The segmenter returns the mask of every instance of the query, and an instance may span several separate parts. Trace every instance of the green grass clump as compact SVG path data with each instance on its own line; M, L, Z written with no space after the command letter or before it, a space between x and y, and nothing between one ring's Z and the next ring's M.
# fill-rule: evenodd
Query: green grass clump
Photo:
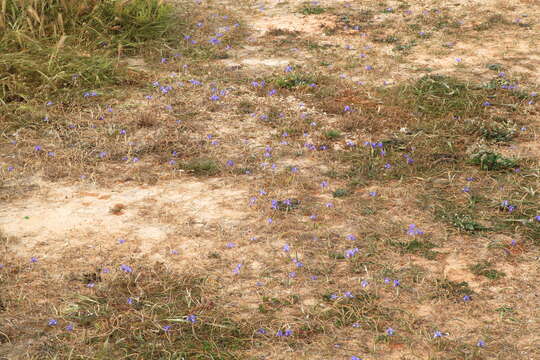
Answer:
M98 55L92 56L82 56L69 50L54 55L54 49L44 47L44 49L27 52L15 52L4 54L0 59L0 103L17 103L30 101L37 94L46 94L50 97L56 97L75 91L82 97L84 91L120 83L124 72L118 68L114 60L105 56Z
M329 131L325 132L325 137L332 140L339 138L342 135L340 131L336 130L327 130Z
M318 5L314 5L313 3L306 3L300 8L299 12L302 14L307 15L315 15L325 13L326 9Z
M346 197L346 196L350 195L350 192L346 189L345 189L339 188L341 189L336 189L332 194L334 198Z
M483 97L466 83L454 78L440 75L425 75L413 84L402 87L399 96L417 111L425 115L441 117L451 114L458 116L471 115L478 114L481 110L481 106Z
M220 172L220 168L218 164L215 160L206 158L198 158L189 161L183 164L182 168L196 175L203 176L212 176L217 174Z
M517 162L513 159L507 158L495 152L485 149L481 149L471 154L471 163L480 166L481 169L490 171L493 170L503 170L513 168L517 166Z
M94 89L109 84L116 84L126 74L116 65L120 55L132 54L153 49L157 50L177 39L175 32L185 25L176 16L177 10L162 0L97 0L89 1L67 0L3 0L0 7L0 51L2 55L0 62L0 104L27 102L31 99L41 97L50 99L61 93L70 93L70 89L77 88L77 93Z
M486 278L493 280L495 280L501 278L505 276L505 273L499 271L492 268L492 264L489 262L480 262L470 267L470 269L475 275L488 277Z
M473 133L478 133L481 137L483 139L491 143L497 143L508 142L512 140L516 135L517 130L517 126L511 121L504 119L496 119L499 121L486 121L479 123L477 123L474 121L471 122L472 127L471 129Z
M9 48L13 48L17 46L21 49L28 49L31 45L40 46L49 42L55 43L64 36L68 37L68 42L75 42L93 47L106 46L129 48L137 47L150 40L158 40L164 38L175 24L174 15L174 10L171 5L159 0L98 0L81 2L77 0L5 0L0 15L0 29L4 30L0 42Z
M402 253L418 254L424 257L430 259L434 259L438 253L430 250L438 246L428 241L422 241L415 239L409 242L392 242L392 245L399 247Z
M307 75L299 74L290 74L292 75L282 77L275 79L275 83L278 87L282 88L291 89L296 88L302 86L306 86L315 82L313 78Z
M456 212L457 213L445 214L439 214L439 217L448 222L455 227L460 230L471 232L483 231L488 229L486 227L480 224L470 215L466 213Z

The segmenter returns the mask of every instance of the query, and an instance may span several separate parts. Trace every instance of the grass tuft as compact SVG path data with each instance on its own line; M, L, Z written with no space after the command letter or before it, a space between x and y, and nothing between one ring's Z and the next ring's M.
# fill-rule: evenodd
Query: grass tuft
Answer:
M400 96L407 101L417 111L424 115L429 116L445 117L450 114L457 116L469 116L478 114L481 110L481 101L483 98L481 94L472 89L470 85L455 78L439 75L426 75L415 82L414 84L405 86L401 89Z

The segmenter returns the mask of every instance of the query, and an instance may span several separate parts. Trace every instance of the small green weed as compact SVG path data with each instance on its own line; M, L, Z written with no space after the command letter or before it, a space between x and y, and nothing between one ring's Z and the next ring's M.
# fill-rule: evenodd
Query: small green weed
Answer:
M391 242L391 244L398 247L401 252L405 253L418 254L429 259L434 259L438 253L430 250L438 246L428 241L424 241L415 239L409 242Z
M340 189L337 189L332 193L333 197L338 198L345 197L351 194L350 193L347 189L338 188Z
M329 139L334 140L338 138L342 135L340 131L336 130L329 130L325 132L325 137Z
M189 162L182 164L182 168L196 175L200 175L211 176L216 175L220 172L220 168L218 164L215 160L206 158L198 158L189 161Z
M471 266L470 269L475 275L488 277L486 278L493 280L499 279L505 276L505 273L492 268L492 264L490 262L484 261Z
M314 5L313 3L304 3L299 10L300 13L304 15L316 15L324 13L326 9L318 5Z
M513 168L515 168L518 164L516 160L504 157L504 156L488 149L480 149L470 154L470 160L472 164L480 166L481 169L489 171L496 170L503 170Z
M302 86L306 86L315 82L311 76L302 74L292 74L292 75L281 77L274 80L276 85L281 88L291 89L296 88Z
M516 129L514 125L510 123L496 123L487 125L481 128L481 135L485 140L493 142L506 142L511 141L515 137L516 133Z
M451 215L449 220L453 226L461 230L472 232L481 231L486 230L486 227L480 224L474 220L472 216L462 213L456 213Z

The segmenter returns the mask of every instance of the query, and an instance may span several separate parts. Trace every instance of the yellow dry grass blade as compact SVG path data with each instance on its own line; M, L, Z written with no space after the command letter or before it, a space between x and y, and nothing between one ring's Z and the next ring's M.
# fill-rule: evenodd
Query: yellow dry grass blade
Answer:
M2 5L0 9L0 29L4 29L6 26L6 18L7 4L7 0L3 0L2 3Z
M28 6L27 11L36 22L40 24L42 23L42 20L37 12L32 6Z
M65 33L64 24L62 13L58 13L57 19L57 23L59 28L59 32L63 34Z
M51 58L56 57L61 48L63 47L67 38L67 36L66 35L62 35L62 36L56 44L55 46L55 50L51 56Z

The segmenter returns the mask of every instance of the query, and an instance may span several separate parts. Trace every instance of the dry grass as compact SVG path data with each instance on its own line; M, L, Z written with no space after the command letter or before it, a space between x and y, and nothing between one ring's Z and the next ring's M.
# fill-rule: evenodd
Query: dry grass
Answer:
M0 236L0 358L27 359L292 359L538 359L537 259L540 251L537 73L519 33L538 34L532 20L537 11L516 3L513 9L499 7L494 3L423 7L417 2L386 4L293 1L253 8L246 3L203 3L191 9L183 32L159 54L148 43L140 48L145 66L131 66L120 78L128 83L100 83L84 97L80 87L59 87L77 98L40 90L34 100L15 97L0 115L0 225L5 235ZM515 60L498 45L516 42ZM61 29L52 25L42 28L45 34L61 36ZM510 20L526 11L530 16L519 21ZM494 45L488 51L482 41Z

